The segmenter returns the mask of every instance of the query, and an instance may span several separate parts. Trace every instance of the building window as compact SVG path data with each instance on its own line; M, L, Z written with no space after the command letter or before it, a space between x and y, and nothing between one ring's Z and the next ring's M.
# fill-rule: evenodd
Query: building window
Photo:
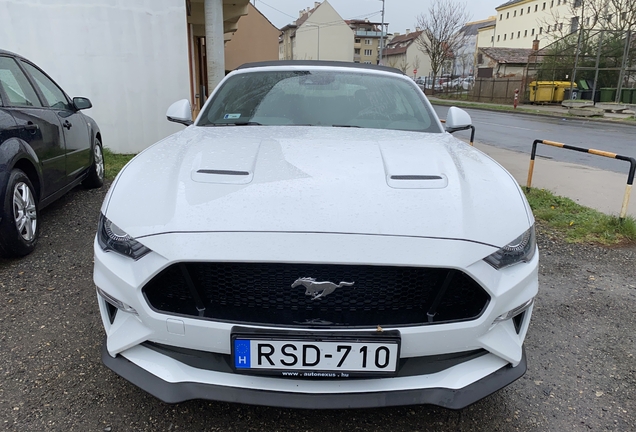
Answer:
M483 55L482 53L478 53L478 64L483 64Z
M354 50L354 54L360 55L361 50L359 49L361 48L355 48Z
M501 41L500 40L500 35L497 35L497 42Z
M372 62L370 61L365 61L362 63L367 64L372 64Z
M582 4L582 0L574 0L574 5L572 6L576 7L580 7Z
M494 42L494 36L491 36L491 43Z
M531 12L531 8L529 5L528 8L527 13L530 13Z
M514 38L514 32L512 32L511 35L511 40L515 39Z
M588 16L586 19L586 24L588 27L590 23L590 19Z
M517 12L516 9L513 13L513 17L516 17Z
M524 37L527 37L528 34L528 30L525 30L524 35Z
M367 56L371 56L373 53L374 52L370 49L365 49L364 51L364 55Z
M561 31L563 26L563 23L560 23L559 26L559 31Z
M361 39L357 38L355 40L356 45L357 44L361 43Z
M542 34L543 28L544 27L540 27L539 30L539 34Z
M552 26L548 25L546 31L548 34L550 31L551 27Z
M535 29L533 29L535 28L531 29L531 35L534 35L535 33Z
M500 14L500 22L503 18L503 14Z
M365 45L370 45L372 44L372 40L370 39L365 39Z
M524 10L522 7L520 10L520 16L522 16L524 12Z
M522 37L520 36L521 34L520 30L519 32L518 30L517 38L518 38Z
M571 27L570 32L573 33L577 31L579 26L579 17L576 16L571 18Z
M504 42L506 40L507 36L507 34L504 34Z
M551 3L550 7L552 8L554 5L554 0L552 0Z
M509 12L507 12L507 15L506 17L508 20L509 16Z
M538 10L538 5L535 5L535 12L539 11Z

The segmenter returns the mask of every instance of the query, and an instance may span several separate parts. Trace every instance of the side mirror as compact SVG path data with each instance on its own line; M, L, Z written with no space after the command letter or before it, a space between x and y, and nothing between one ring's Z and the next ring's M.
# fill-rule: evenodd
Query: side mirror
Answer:
M470 115L465 111L459 108L455 107L451 107L448 111L445 126L446 124L446 131L450 133L455 133L453 132L469 129L472 125L472 121Z
M193 124L192 117L191 106L189 100L184 99L176 102L171 105L167 110L166 114L168 121L179 123L188 126Z
M76 110L82 110L92 108L92 104L88 98L80 97L74 97L73 100L73 104Z

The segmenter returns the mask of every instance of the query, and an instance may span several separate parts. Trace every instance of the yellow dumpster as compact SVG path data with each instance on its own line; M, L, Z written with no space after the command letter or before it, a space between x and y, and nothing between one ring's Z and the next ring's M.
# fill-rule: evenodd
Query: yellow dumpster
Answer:
M571 83L567 81L555 81L554 83L555 89L553 98L553 102L557 102L558 103L562 102L565 98L565 92L570 89ZM572 87L577 89L577 84L573 82Z
M534 81L529 84L530 90L530 102L535 103L550 103L554 100L555 86L554 81Z

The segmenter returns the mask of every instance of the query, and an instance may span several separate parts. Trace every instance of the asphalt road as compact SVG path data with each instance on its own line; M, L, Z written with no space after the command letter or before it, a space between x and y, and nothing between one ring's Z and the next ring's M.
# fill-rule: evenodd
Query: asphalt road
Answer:
M150 396L117 376L101 364L99 352L103 337L92 277L92 246L100 205L106 190L88 191L78 188L42 212L42 236L36 252L21 260L0 260L0 426L9 431L295 431L356 430L393 431L496 431L561 430L565 431L636 430L636 319L636 273L634 269L636 249L610 249L567 245L540 227L538 237L541 252L540 279L541 287L526 343L529 369L525 376L501 391L461 411L453 411L427 406L416 406L378 409L320 411L280 409L201 401L167 405Z
M465 109L470 114L476 129L476 141L502 148L530 154L534 139L543 139L565 143L576 146L608 151L627 156L636 157L636 126L604 122L522 114L504 113L475 109ZM537 155L559 161L592 166L598 168L627 174L630 166L627 162L539 145ZM446 118L449 106L433 105L440 118ZM465 132L457 132L458 137L469 138L469 134Z

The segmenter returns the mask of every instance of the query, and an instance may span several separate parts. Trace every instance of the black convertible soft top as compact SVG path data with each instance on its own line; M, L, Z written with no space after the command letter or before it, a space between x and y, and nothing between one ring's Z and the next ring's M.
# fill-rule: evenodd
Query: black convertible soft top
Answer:
M403 72L395 68L385 66L369 64L347 62L333 61L301 60L280 60L278 61L270 61L247 63L238 67L237 70L260 67L277 66L306 66L341 67L359 69L376 70L395 73L402 75L406 75Z

